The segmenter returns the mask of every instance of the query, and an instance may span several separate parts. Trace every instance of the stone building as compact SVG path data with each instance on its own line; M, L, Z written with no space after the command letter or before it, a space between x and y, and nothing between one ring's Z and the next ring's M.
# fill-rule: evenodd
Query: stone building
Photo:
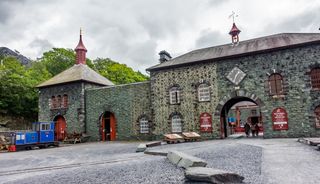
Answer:
M86 54L87 50L82 41L82 36L80 33L80 40L75 50L76 52L76 61L75 65L37 86L39 89L39 121L56 121L55 132L56 140L63 140L67 134L75 132L77 133L86 132L86 117L85 90L92 88L114 85L113 83L99 74L97 73L86 65Z
M257 122L262 126L264 138L283 137L320 136L320 33L283 33L239 42L239 31L234 24L230 33L232 37L232 44L228 44L195 50L174 58L164 51L160 52L160 63L147 69L150 73L150 81L124 85L114 85L109 81L91 70L77 58L78 64L38 86L40 90L40 103L39 121L45 121L54 120L59 122L58 117L65 118L67 126L66 132L83 132L91 136L91 140L126 140L137 139L148 140L161 139L165 133L178 133L190 131L194 131L209 139L216 138L224 138L230 135L230 126L228 122L228 113L235 104L249 102L255 106L255 113L258 118ZM78 55L80 44L81 52L85 50L80 37L80 41L76 50ZM58 108L51 108L55 103L54 96L62 105ZM75 77L79 70L85 70L82 75ZM236 126L241 125L238 121ZM68 99L66 104L64 98Z

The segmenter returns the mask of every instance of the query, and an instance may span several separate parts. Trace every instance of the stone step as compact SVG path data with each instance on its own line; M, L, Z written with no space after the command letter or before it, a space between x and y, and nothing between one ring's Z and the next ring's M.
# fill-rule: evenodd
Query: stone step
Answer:
M150 150L146 150L148 151L144 151L144 154L153 155L163 156L167 156L168 152L164 151Z
M185 170L185 177L189 180L199 182L219 183L242 183L244 179L244 177L232 172L210 168L202 167L190 167Z
M199 158L189 155L186 154L181 152L175 151L169 151L167 155L168 160L179 167L186 168L184 169L191 167L204 167L207 165L206 161L203 160Z
M152 141L154 142L150 142L146 143L146 147L151 147L160 146L161 145L161 141Z
M136 150L136 152L143 152L147 149L146 144L139 144Z
M320 144L320 138L299 138L298 141L299 142L313 146L318 146L316 145Z

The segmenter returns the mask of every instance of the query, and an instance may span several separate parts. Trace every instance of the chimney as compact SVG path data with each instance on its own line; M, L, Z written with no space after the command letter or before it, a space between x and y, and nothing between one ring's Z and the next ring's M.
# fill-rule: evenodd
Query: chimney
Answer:
M160 58L159 59L160 63L162 63L168 61L172 58L171 56L167 51L163 50L164 51L160 51L159 54Z

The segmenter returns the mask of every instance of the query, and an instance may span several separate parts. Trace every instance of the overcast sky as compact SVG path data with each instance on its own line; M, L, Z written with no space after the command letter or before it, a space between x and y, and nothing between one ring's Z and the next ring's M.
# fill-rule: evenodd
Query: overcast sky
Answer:
M284 32L307 32L320 33L320 0L314 0L194 0L44 0L0 0L0 46L5 46L18 51L29 58L34 59L41 56L43 52L55 47L70 48L74 49L78 42L80 26L83 28L83 41L88 50L87 57L93 59L100 57L107 57L141 71L145 73L145 69L158 63L158 52L165 49L174 57L195 49L229 43L231 39L228 33L232 25L232 19L228 18L233 10L239 16L234 20L241 32L239 41Z

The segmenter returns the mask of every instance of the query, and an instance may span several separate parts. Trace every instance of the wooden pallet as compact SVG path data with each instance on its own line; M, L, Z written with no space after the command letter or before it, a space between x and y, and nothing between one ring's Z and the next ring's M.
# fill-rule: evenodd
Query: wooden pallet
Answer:
M183 132L182 134L186 142L190 142L199 141L201 140L201 137L198 133L194 132Z
M173 144L177 143L184 142L184 141L183 137L177 134L165 134L164 137L164 141L168 143L169 144Z

